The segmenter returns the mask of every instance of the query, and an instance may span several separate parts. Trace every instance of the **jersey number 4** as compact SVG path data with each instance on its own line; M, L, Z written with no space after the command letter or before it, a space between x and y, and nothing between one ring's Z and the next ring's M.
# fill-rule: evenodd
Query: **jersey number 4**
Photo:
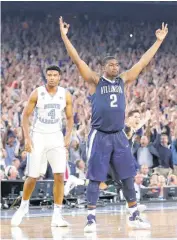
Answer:
M51 118L51 119L55 119L55 109L53 109L49 111L48 116L52 117Z
M117 95L115 94L111 94L110 97L111 103L110 101L110 106L113 107L117 107L118 106L117 101Z

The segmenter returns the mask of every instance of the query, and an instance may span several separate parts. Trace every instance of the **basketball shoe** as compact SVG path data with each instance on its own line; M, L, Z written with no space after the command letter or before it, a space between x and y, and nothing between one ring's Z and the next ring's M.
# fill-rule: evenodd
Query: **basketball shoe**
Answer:
M91 233L91 232L95 232L96 230L96 219L94 215L90 214L87 216L87 223L84 229L84 232Z
M16 211L11 220L11 225L15 227L15 226L19 226L23 218L29 211L29 202L28 202L24 204L21 204L18 210Z
M128 226L132 228L139 229L148 229L152 226L149 225L151 224L143 220L140 216L140 212L137 210L136 210L130 214L128 221Z
M52 218L51 226L54 227L68 227L69 225L69 223L65 220L64 219L62 216L63 215L59 212L54 212Z

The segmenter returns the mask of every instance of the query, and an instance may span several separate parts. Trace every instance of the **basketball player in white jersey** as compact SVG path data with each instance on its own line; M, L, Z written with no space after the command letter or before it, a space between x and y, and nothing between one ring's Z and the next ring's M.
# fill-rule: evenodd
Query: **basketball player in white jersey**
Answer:
M50 164L54 175L54 186L53 190L54 198L54 213L53 213L51 226L57 226L61 227L68 226L68 224L62 217L61 212L64 193L64 173L66 169L66 149L69 144L73 126L72 101L70 93L58 85L61 77L61 71L59 67L55 66L51 66L46 69L46 75L47 83L45 86L41 86L34 90L29 98L28 105L24 108L22 116L22 123L25 140L25 149L28 153L27 160L27 178L24 184L22 201L19 208L12 218L11 225L18 226L21 222L23 217L29 210L29 200L34 189L37 179L41 174L45 174L47 166L47 160ZM66 135L64 139L62 132L62 114L64 110L65 112L67 120ZM34 116L32 128L30 134L29 119L34 110Z

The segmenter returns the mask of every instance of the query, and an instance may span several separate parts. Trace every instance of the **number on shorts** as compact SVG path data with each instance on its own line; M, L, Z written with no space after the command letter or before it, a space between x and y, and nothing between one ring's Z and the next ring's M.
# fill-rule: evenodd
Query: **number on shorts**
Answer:
M55 109L53 109L49 111L48 116L52 117L51 118L51 119L55 119Z
M110 106L113 107L117 107L118 106L117 103L117 95L115 94L111 94L110 97L111 103L110 101Z

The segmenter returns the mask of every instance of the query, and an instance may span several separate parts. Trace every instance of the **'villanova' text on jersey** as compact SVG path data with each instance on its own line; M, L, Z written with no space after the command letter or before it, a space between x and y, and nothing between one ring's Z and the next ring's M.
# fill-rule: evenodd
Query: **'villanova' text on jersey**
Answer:
M92 119L91 123L93 128L104 132L116 132L122 130L124 127L125 113L125 109L126 105L125 102L124 87L124 83L122 79L118 78L114 81L109 80L104 78L105 77L101 77L99 82L96 88L96 92L94 94L90 96L90 99L92 107Z

